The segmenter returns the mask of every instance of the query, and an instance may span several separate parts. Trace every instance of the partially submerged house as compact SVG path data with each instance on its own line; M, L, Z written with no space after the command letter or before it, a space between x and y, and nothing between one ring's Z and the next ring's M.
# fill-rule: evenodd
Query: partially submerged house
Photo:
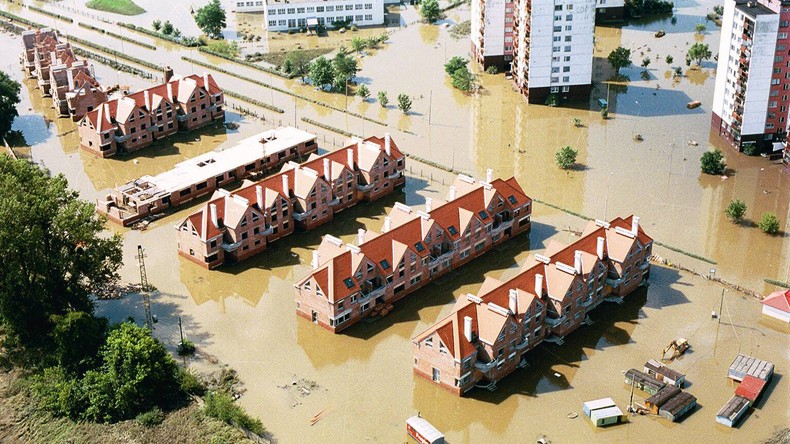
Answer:
M734 427L748 409L750 404L748 399L741 396L735 395L720 409L716 416L716 422L724 425L728 427Z
M762 313L767 316L777 319L781 321L790 323L790 289L774 291L762 301L763 306Z
M737 381L742 381L747 374L767 381L771 378L774 370L774 364L760 359L745 355L739 354L728 369L728 377Z
M635 369L630 369L625 374L625 384L630 385L651 395L655 395L660 390L666 386L667 384L656 379L647 374Z
M685 375L672 369L660 362L651 359L644 364L644 372L658 380L674 386L682 388L685 381Z

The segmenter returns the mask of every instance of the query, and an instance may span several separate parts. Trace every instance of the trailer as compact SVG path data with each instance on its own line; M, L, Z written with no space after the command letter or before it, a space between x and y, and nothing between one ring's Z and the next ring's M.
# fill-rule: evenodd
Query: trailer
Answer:
M407 433L420 444L445 444L445 437L442 433L426 420L418 415L407 418L406 425Z
M590 418L591 422L597 427L601 427L616 424L621 422L624 415L620 408L616 406L605 407L591 411Z
M723 406L717 414L716 419L717 422L728 427L734 427L749 407L749 402L746 398L736 395L735 395Z
M686 392L681 391L667 401L659 410L659 414L667 419L674 422L695 408L697 404L697 400L696 397Z
M616 406L615 402L610 398L602 398L596 400L588 401L583 403L583 412L587 417L591 417L592 411L605 408Z
M769 362L758 359L747 355L739 354L728 369L728 377L737 381L742 381L746 375L750 375L766 381L769 381L774 371L774 364Z
M651 395L656 394L660 389L664 388L667 384L652 377L647 374L635 369L630 369L625 374L625 384L629 385L633 385L637 388Z
M761 395L768 383L767 381L750 375L746 375L740 385L736 388L735 393L737 395L747 399L752 406Z
M685 381L685 375L675 370L674 370L662 363L651 359L644 364L644 372L658 380L677 387L682 388Z

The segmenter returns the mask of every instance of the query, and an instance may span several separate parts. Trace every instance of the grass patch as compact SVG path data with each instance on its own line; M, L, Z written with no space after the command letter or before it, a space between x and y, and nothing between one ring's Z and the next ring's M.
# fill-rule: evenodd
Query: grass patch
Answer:
M264 435L266 431L260 420L247 414L242 407L234 403L230 395L223 392L214 392L207 395L203 411L206 415L224 422L250 431L260 436Z
M85 5L89 8L107 12L130 16L138 15L147 11L138 5L131 0L91 0Z
M259 58L261 60L278 67L283 65L288 55L295 51L283 51L279 52L264 53L259 55L256 54L251 56L250 61L254 61ZM322 55L327 54L333 50L330 48L316 48L312 49L298 50L305 55L308 60L312 60Z
M163 411L157 407L147 412L142 413L138 415L135 419L137 422L146 427L153 427L161 424L164 420L165 416Z

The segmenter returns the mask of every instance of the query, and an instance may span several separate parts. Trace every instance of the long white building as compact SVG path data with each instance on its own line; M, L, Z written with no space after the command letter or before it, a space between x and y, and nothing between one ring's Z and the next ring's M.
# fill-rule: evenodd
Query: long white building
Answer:
M263 12L267 31L285 31L307 27L324 26L331 27L337 21L348 21L358 26L384 25L384 0L330 0L326 1L316 0L230 0L231 12L248 13L254 13Z

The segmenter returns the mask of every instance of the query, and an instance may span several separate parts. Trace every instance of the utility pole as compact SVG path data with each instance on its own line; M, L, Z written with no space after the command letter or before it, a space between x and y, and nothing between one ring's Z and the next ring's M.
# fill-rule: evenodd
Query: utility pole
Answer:
M138 244L138 253L136 257L138 259L138 263L140 274L141 289L144 300L145 313L146 317L146 325L149 330L153 331L153 319L151 311L150 296L150 288L148 283L146 270L144 260L146 256L142 246Z

